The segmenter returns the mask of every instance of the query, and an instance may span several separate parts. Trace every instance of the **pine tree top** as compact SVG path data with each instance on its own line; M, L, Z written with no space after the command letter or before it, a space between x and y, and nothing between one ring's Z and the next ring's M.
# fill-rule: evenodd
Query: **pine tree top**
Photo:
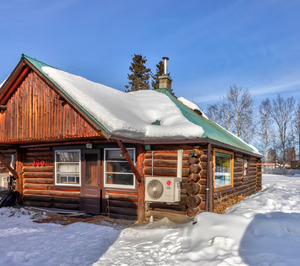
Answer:
M129 68L132 74L128 74L128 78L129 82L127 83L129 84L124 87L129 91L148 90L150 89L149 81L151 72L150 68L147 68L146 65L147 60L146 57L145 57L140 54L134 54L131 65Z

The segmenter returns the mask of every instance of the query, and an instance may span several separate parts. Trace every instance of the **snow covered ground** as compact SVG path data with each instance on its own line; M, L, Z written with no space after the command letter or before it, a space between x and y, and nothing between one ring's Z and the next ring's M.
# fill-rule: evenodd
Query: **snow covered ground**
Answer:
M294 177L271 175L263 175L263 191L230 208L226 215L206 213L197 216L194 222L184 225L177 225L166 219L141 227L128 228L122 231L112 227L82 223L78 223L67 226L51 224L37 224L31 220L32 215L23 210L14 213L11 209L0 209L0 265L92 265L143 265L300 265L300 176Z

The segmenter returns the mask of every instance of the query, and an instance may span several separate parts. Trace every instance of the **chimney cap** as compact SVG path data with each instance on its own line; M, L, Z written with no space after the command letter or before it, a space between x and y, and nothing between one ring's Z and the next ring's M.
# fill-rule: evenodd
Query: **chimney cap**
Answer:
M167 57L162 57L163 60L169 60L169 58Z

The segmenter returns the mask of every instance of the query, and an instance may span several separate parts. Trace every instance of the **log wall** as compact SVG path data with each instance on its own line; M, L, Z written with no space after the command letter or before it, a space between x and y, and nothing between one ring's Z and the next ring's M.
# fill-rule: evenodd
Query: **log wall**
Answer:
M244 159L244 155L239 153L234 153L234 187L229 189L219 190L221 191L214 192L214 206L215 212L222 204L225 208L236 203L244 198L253 194L260 190L261 190L261 184L262 180L261 175L261 167L259 163L259 159L254 157L245 157L249 159L248 168L248 175L244 177L244 167L243 165ZM214 177L214 171L213 174Z
M205 148L197 149L198 153L197 158L192 158L191 156L194 152L194 146L157 146L152 146L152 151L147 151L145 155L144 170L145 177L149 176L166 177L164 176L177 177L177 150L182 149L184 150L183 154L182 169L182 178L181 199L179 203L174 203L170 204L158 202L148 203L148 210L146 214L147 217L153 216L155 218L160 218L166 216L175 216L188 214L193 215L202 211L205 210L206 169L206 162L207 156L205 156ZM152 167L152 161L153 163L153 170Z
M54 159L53 150L50 148L28 148L22 150L23 162L21 166L21 181L23 192L23 201L24 205L38 207L49 207L79 210L80 202L80 187L76 188L62 187L63 188L55 187L54 176ZM45 162L45 166L34 166L34 161Z
M106 198L106 205L105 210L102 211L107 214L109 217L114 218L118 218L131 220L135 220L137 219L138 209L138 196L137 191L132 191L128 190L130 191L117 192L119 191L106 191L106 196L107 194L108 198Z
M43 80L39 78L35 72L31 71L7 102L7 109L0 114L0 142L4 143L11 142L22 142L33 140L40 140L44 141L49 140L57 140L63 138L85 138L100 136L98 132L93 129L82 117L57 95L55 91L50 88Z

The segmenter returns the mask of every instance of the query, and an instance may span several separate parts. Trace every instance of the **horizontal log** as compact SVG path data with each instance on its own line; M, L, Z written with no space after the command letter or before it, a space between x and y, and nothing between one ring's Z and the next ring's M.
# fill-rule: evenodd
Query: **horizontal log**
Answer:
M189 183L187 186L187 193L189 196L193 196L197 194L199 194L200 190L200 184L196 183Z
M194 157L190 157L189 160L189 164L198 164L200 161L198 158Z
M22 170L24 172L53 172L54 170L53 166L26 166L27 167L23 167Z
M151 166L152 168L152 163L154 167L169 167L178 169L177 168L177 160L166 160L156 159L152 162L152 160L151 159L147 159L144 161L144 165L147 166ZM182 167L185 168L189 168L189 165L187 161L183 161L182 163Z
M31 201L23 200L23 205L28 206L34 207L38 207L51 208L53 205L54 204L50 201L51 202L35 201Z
M126 194L117 194L107 193L105 194L109 196L109 200L117 200L122 201L137 202L138 198L138 196L136 195L130 194L124 195Z
M24 161L28 162L29 161L52 161L52 162L54 161L54 157L52 156L48 156L45 155L41 156L26 156L24 159Z
M155 176L165 176L176 177L177 175L177 169L168 168L164 167L154 167L153 171ZM147 175L151 176L152 174L152 168L150 167L145 167L144 169L144 173ZM183 176L188 177L189 173L189 170L187 169L182 169L182 174Z
M181 202L180 204L169 204L157 202L153 202L148 205L149 209L154 210L158 210L156 209L163 210L161 209L168 211L166 210L177 211L184 212L186 211L186 207L185 202Z
M187 213L188 216L191 217L195 216L196 215L200 212L200 208L198 207L194 208L188 208Z
M200 165L201 168L206 170L207 168L207 162L201 162Z
M186 216L186 211L182 211L164 210L158 210L154 209L156 210L148 210L146 213L146 217L149 218L152 216L153 216L155 220L157 219L161 219L167 217L172 220L174 220L179 223L185 223L192 220L191 218L187 217Z
M234 167L234 172L243 172L244 170L244 168L242 167Z
M39 190L27 189L23 191L24 195L34 195L47 196L51 197L52 196L71 197L79 197L80 195L80 191L65 191L47 190Z
M54 208L67 209L74 210L78 210L80 209L80 205L78 204L62 203L57 202L53 202L53 206Z
M28 151L51 151L51 148L49 147L31 147L26 149Z
M207 176L207 170L203 169L202 169L200 173L200 177L202 178L206 178Z
M177 151L176 153L174 152L175 153L170 153L160 154L154 153L154 159L169 160L177 160ZM145 159L152 159L152 153L146 153L145 155ZM189 159L188 155L184 156L183 154L183 160L187 160L186 161Z
M115 207L109 206L108 208L109 214L113 214L126 215L136 215L137 217L137 209L129 208L119 207Z
M112 200L109 200L109 206L116 207L132 208L136 209L138 207L138 203L137 202L129 201Z
M207 162L207 155L203 154L202 156L201 154L200 161L203 162Z
M27 183L44 184L54 184L54 179L52 178L25 178L24 181L25 185Z
M23 166L24 167L34 167L34 163L32 162L27 162L25 163L24 161ZM54 164L53 162L52 162L44 162L45 166L52 166L53 168Z
M189 182L192 182L197 183L200 179L200 175L199 174L195 174L193 173L189 175Z
M205 178L201 178L199 182L198 182L201 186L205 186L206 188L207 183L207 179Z
M198 174L201 170L200 165L198 164L191 164L190 167L190 172L196 174Z
M198 195L194 195L196 196L188 196L186 202L186 206L187 204L188 208L195 208L199 206L202 201L202 198Z
M54 156L54 153L51 151L44 151L39 150L35 151L29 151L25 153L25 156L28 157L39 156L37 157L42 156Z
M25 183L23 187L25 189L36 189L41 188L48 189L48 188L53 186L54 185L44 184L29 183Z
M24 172L23 175L24 178L33 178L37 177L38 178L48 178L53 177L53 173L51 172Z

